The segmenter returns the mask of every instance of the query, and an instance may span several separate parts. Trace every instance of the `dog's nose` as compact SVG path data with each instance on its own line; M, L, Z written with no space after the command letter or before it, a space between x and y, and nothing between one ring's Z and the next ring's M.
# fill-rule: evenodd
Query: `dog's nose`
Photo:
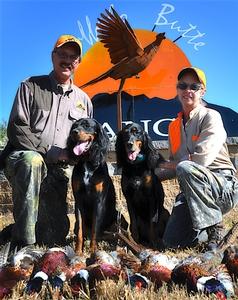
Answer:
M133 142L131 141L127 141L126 145L128 149L132 148L133 144Z

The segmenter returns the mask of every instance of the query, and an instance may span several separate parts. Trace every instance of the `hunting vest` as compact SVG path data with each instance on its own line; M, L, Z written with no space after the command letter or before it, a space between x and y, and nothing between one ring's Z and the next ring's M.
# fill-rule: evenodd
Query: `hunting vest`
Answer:
M181 128L183 113L184 115L183 111L179 113L177 118L170 123L169 128L169 135L171 147L171 150L173 157L180 147L181 143ZM198 139L199 135L198 133L198 135L192 136L192 141L196 141Z

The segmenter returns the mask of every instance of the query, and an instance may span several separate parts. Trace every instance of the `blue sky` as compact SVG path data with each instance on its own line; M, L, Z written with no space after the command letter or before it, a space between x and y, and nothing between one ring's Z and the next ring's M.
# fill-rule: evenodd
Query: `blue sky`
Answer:
M205 101L227 107L238 112L238 11L238 0L205 0L193 1L125 0L106 1L80 0L76 1L46 0L25 1L1 0L0 5L1 34L0 32L1 46L0 59L1 69L0 92L0 122L4 119L8 119L16 91L21 81L30 76L48 74L52 70L51 51L58 37L63 34L73 34L82 40L84 54L97 40L95 32L97 19L112 3L119 15L126 14L132 29L141 29L152 30L157 21L155 32L166 32L166 37L173 40L182 34L185 36L176 42L189 59L191 64L204 70L207 77L207 91Z

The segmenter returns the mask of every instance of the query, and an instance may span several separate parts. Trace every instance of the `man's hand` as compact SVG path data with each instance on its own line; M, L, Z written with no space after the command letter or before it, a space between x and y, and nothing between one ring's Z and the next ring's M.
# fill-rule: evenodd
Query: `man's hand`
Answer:
M78 162L80 158L80 157L81 156L77 157L74 159L69 160L68 163L69 165L73 166L77 164L78 164Z
M67 163L69 160L68 153L67 149L62 149L59 155L58 160L60 162Z
M80 156L76 157L76 155L74 159L69 159L68 154L68 150L66 149L62 149L59 156L58 161L63 163L68 164L72 166L76 165L78 162L80 158Z

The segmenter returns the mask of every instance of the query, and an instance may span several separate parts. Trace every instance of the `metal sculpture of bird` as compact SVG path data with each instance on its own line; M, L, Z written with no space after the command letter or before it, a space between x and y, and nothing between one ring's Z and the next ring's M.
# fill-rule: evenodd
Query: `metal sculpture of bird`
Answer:
M144 48L142 46L136 35L127 20L122 21L122 20L113 7L111 7L112 13L110 13L106 8L107 15L101 14L102 19L98 18L98 23L96 24L99 29L97 30L98 34L97 36L108 50L111 60L114 66L103 74L81 86L81 88L94 84L109 77L110 77L116 80L121 79L117 97L118 119L118 130L121 130L121 92L126 78L131 78L132 76L136 76L148 66L157 52L162 40L165 39L165 33L161 33L157 35L155 40Z

